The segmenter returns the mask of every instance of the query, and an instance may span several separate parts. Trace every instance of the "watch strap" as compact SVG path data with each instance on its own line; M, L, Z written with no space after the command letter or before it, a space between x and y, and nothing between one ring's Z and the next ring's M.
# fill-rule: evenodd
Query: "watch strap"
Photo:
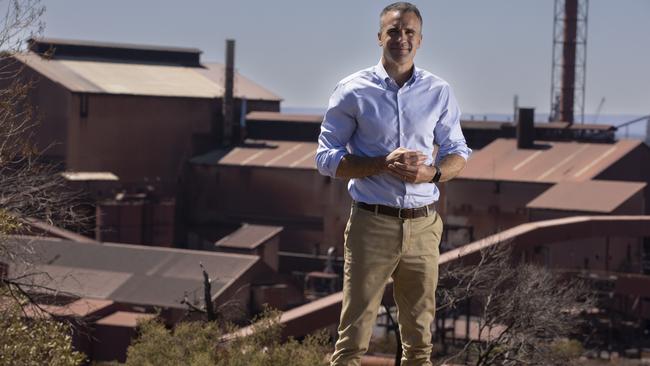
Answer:
M431 178L430 183L435 183L439 182L441 175L441 171L439 167L435 166L432 166L435 168L436 172L432 179Z

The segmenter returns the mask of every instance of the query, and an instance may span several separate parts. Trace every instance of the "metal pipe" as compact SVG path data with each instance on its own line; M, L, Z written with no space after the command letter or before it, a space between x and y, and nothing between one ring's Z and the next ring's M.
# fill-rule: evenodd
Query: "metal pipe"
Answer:
M224 85L223 106L222 110L223 114L222 144L227 146L231 144L233 135L234 101L233 95L234 83L234 62L235 40L229 39L226 42L226 54L225 77Z

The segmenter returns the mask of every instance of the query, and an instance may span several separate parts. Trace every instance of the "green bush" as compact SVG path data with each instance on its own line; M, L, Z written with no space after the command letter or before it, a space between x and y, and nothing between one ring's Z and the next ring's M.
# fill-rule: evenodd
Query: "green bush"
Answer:
M71 341L69 325L49 319L25 319L19 304L0 293L0 302L4 303L0 310L0 365L10 365L39 366L43 365L60 366L75 366L81 364L85 358L84 354L74 351Z
M194 322L180 323L172 330L168 330L160 321L150 320L143 322L139 328L139 336L128 349L126 365L141 366L189 365L194 366L267 366L279 365L288 366L308 366L327 365L326 352L328 345L328 336L323 332L308 336L301 342L291 338L285 342L280 342L281 327L279 323L279 313L266 311L261 317L254 320L254 331L252 335L227 342L222 340L223 336L236 329L231 326L220 326L212 322Z
M564 360L570 360L579 358L583 354L584 350L582 344L578 340L572 339L563 339L554 341L551 345L551 350L555 357Z

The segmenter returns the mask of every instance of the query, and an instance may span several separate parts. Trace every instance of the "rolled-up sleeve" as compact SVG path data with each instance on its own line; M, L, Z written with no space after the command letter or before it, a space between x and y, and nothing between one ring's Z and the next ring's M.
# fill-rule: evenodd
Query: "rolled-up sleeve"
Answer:
M440 147L436 157L436 166L445 157L451 154L455 154L460 156L467 160L473 151L468 147L461 129L460 120L461 112L455 97L449 85L446 85L441 94L441 101L444 106L438 122L437 121L434 131L435 143Z
M342 157L348 154L347 145L356 127L354 108L354 96L346 90L346 85L339 83L330 98L328 109L321 125L321 130L318 141L318 146L316 156L316 164L318 169L321 174L335 178L337 169Z

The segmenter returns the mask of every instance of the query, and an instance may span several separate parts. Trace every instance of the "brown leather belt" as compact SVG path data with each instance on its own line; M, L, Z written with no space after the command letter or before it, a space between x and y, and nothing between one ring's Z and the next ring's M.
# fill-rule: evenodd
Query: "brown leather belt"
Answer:
M354 202L358 207L365 210L389 216L397 217L403 219L413 219L428 216L431 214L435 213L435 204L431 204L427 206L424 206L416 208L399 208L382 205L369 204L362 202Z

